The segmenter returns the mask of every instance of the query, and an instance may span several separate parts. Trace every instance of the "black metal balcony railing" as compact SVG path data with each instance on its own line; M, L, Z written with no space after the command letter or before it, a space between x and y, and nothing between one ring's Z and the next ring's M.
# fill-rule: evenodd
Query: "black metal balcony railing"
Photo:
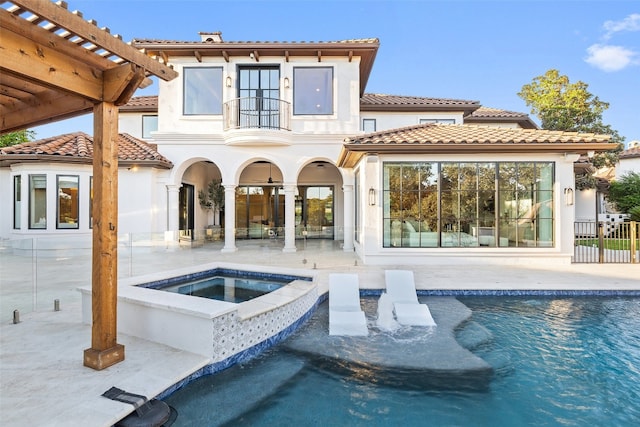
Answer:
M251 97L244 98L236 98L225 103L223 108L224 130L260 128L265 129L290 130L290 103L282 100L273 98Z

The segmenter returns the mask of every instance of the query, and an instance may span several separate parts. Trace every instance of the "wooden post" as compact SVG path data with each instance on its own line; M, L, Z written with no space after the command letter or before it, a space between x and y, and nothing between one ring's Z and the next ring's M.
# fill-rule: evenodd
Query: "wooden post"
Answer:
M101 370L124 360L124 346L117 343L117 267L118 163L118 110L114 103L102 102L94 105L93 182L93 237L92 260L92 331L91 348L84 350L84 365L97 370Z

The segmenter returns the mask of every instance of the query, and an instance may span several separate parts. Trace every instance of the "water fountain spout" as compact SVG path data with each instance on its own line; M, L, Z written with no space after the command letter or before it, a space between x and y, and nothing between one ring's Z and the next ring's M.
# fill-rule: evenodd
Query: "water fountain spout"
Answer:
M378 302L377 317L376 323L377 327L381 330L388 331L393 331L399 328L400 326L394 317L393 310L393 303L387 293L383 292L380 297Z

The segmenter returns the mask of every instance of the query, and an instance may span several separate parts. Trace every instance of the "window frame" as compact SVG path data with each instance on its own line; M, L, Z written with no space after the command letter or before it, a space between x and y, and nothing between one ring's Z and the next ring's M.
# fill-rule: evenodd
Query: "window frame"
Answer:
M223 114L223 96L224 92L223 81L223 75L224 71L223 67L215 66L207 66L203 67L183 67L183 87L182 114L185 116L214 116ZM191 89L188 80L191 73L198 71L203 72L208 70L220 74L211 79L211 90L209 91L200 87ZM200 110L198 103L194 103L193 110L186 108L191 104L187 101L189 95L201 97L208 93L210 98L218 98L220 103L209 105L215 107L210 110ZM218 91L216 94L214 85L217 86Z
M29 174L29 186L28 203L29 207L28 218L28 228L38 230L47 230L47 174ZM38 206L33 205L36 204L34 190L34 179L41 178L40 182L44 182L44 195L38 199L40 203L44 202L43 207L43 215L38 219L44 219L44 222L35 222L34 215L35 217L35 210Z
M156 114L154 115L142 115L142 129L141 136L142 134L142 139L152 139L151 132L154 132L158 130L158 115ZM148 120L144 120L150 118L155 118L155 127L151 130L147 131L146 129L145 122Z
M556 202L556 163L552 161L425 161L420 162L390 161L383 163L382 216L382 244L384 248L403 247L431 248L438 247L489 247L493 248L508 247L548 248L557 246L555 231L557 219ZM405 226L405 222L412 223L412 227ZM422 235L423 230L430 235ZM423 173L429 174L426 179Z
M434 119L420 118L419 120L419 124L456 124L456 119Z
M362 131L366 133L370 133L378 131L377 130L377 126L376 119L370 118L363 118L362 121ZM371 130L367 130L367 124L371 124L373 125L373 129Z
M80 179L79 175L58 174L56 177L56 229L62 229L66 230L75 229L79 229L80 217L80 200L79 196L80 192ZM72 187L61 187L61 183L64 178L71 179L75 178L76 188L75 196L69 194L71 205L75 200L75 205L76 217L75 222L63 222L60 217L62 213L61 203L64 198L61 193L68 194L61 190L64 188L74 188ZM73 211L73 206L71 210Z
M14 175L13 178L13 229L17 230L21 229L22 202L22 175Z
M293 116L332 116L335 112L334 101L335 103L335 95L334 66L329 66L315 67L304 66L300 67L293 67ZM323 75L322 79L328 78L328 84L325 95L327 107L317 112L306 110L299 110L304 106L306 109L306 104L311 96L308 95L308 89L303 90L301 86L301 82L304 78L300 73L311 71L321 71L322 69L330 75Z

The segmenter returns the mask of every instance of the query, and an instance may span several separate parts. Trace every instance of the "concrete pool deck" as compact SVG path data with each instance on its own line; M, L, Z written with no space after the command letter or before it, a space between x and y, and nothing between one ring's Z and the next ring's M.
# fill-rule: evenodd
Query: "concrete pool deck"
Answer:
M125 346L125 361L99 372L83 366L83 351L90 346L91 328L81 322L81 296L77 288L90 283L91 257L74 257L71 263L60 259L40 260L37 269L37 311L24 310L24 304L31 305L31 272L35 270L30 260L1 253L0 258L0 426L36 425L41 426L111 426L133 409L129 405L109 400L99 395L113 386L138 394L155 396L208 363L208 358L119 333L118 342ZM316 268L321 292L326 292L328 285L327 275L332 272L358 272L361 288L380 289L384 288L384 268L409 268L415 271L417 289L464 290L484 289L503 290L640 290L640 264L576 264L560 266L474 266L444 265L437 269L432 266L362 266L354 253L345 253L339 246L326 241L309 242L306 250L293 253L281 253L282 242L238 242L239 252L221 255L219 245L206 245L202 248L143 254L139 255L135 266L128 265L126 259L119 264L119 272L139 275L159 270L218 261L299 268ZM15 306L20 308L21 323L13 325L11 316ZM53 311L53 299L59 299L61 311Z

